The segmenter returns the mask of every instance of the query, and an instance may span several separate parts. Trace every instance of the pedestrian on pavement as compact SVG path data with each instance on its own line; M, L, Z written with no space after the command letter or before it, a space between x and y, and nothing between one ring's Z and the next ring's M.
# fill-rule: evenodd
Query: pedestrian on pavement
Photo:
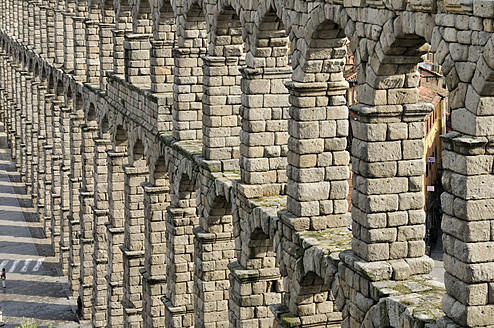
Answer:
M2 272L1 273L0 278L2 282L3 288L6 288L5 279L6 281L6 272L5 268L2 268Z

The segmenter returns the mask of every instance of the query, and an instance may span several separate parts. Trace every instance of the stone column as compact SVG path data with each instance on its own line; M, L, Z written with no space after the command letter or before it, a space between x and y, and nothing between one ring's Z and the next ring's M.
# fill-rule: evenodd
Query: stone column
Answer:
M34 149L33 142L33 136L35 127L34 114L34 103L35 99L33 93L33 85L35 82L33 77L30 76L26 77L27 81L26 90L26 137L25 135L26 142L26 160L27 164L26 173L26 186L27 194L33 196L33 185L35 184L33 180L33 171L34 167L33 150Z
M99 46L100 48L99 40L100 42L99 33L99 22L96 20L84 19L85 30L86 60L86 82L91 83L99 83L100 65L100 60L99 56L100 52Z
M148 167L136 167L124 165L125 190L124 194L125 202L125 221L124 244L120 248L123 254L124 274L123 285L124 297L122 302L124 309L124 327L142 327L142 277L139 270L144 266L144 206L143 190L141 185L145 182L149 174Z
M203 63L201 57L203 48L175 48L173 55L175 60L174 83L174 87L173 122L173 137L178 140L198 140L202 138L202 98L203 88L202 67Z
M47 6L46 9L46 22L47 46L45 55L46 55L45 59L48 63L53 64L55 59L55 44L56 40L55 35L55 24L54 20L55 16L55 9Z
M151 91L158 93L173 93L173 77L172 70L174 63L172 52L173 48L173 41L159 41L151 40L150 66L151 80Z
M195 196L181 201L183 207L169 206L166 215L166 230L167 268L166 272L167 278L166 297L162 300L165 304L165 327L190 327L194 325L194 312L192 307L194 294L193 285L193 260L194 256L193 251L194 240L193 229L198 223L198 219L196 215L195 200Z
M73 293L77 293L80 286L80 250L81 246L80 237L81 232L80 219L80 200L79 196L81 187L82 177L82 157L81 153L82 137L81 125L83 120L83 113L70 114L70 151L71 149L70 159L69 192L70 203L69 220L69 233L70 237L69 252L69 266L68 270L69 290Z
M492 76L494 76L494 61L491 55L494 48L492 36L477 63L477 67L464 99L459 95L450 102L452 127L456 131L443 135L444 147L442 154L443 169L442 184L445 190L441 196L441 207L444 211L441 227L443 234L444 258L446 292L442 300L442 308L448 318L438 320L438 327L489 327L494 325L494 217L492 213L494 202L492 190L494 185L493 164L494 160L493 143L494 127L492 123L493 117ZM449 74L448 83L453 83L456 71ZM454 93L461 94L459 85Z
M107 308L107 327L122 327L123 323L123 310L121 302L123 301L123 255L120 248L124 243L124 178L123 165L126 160L127 154L123 152L107 151L108 183L109 217L109 221L107 225L108 259L107 289L108 293L107 300L109 306Z
M32 98L31 102L32 124L31 130L32 132L30 137L31 139L30 143L31 145L31 153L33 154L31 164L31 176L30 180L32 181L31 190L31 194L33 199L33 203L35 206L37 202L38 186L37 178L38 164L38 146L39 124L38 105L39 107L38 94L38 90L40 82L34 80L31 84L31 94Z
M236 248L236 255L237 261L228 264L230 285L228 306L229 310L230 326L237 328L242 327L246 324L262 327L273 325L274 316L270 308L274 305L281 304L284 287L273 244L270 240L269 231L279 231L277 226L271 226L271 222L277 222L271 217L260 216L257 206L261 206L260 202L252 203L241 193L236 191L236 203L248 205L234 208L233 217L234 234L236 238L236 245L242 245ZM262 219L262 227L252 228L249 223ZM277 209L276 205L271 210L272 215L276 215ZM239 187L235 184L234 190Z
M286 88L282 84L291 77L291 68L245 68L241 70L242 76L242 104L240 111L242 118L242 129L240 133L240 164L242 181L251 186L244 187L250 189L244 194L251 198L255 198L267 195L280 194L281 183L287 182L286 174L288 133L288 110L289 106Z
M60 256L60 248L62 219L60 211L61 205L61 172L60 170L62 162L62 156L60 122L63 100L63 94L52 101L51 111L52 113L52 143L51 163L52 167L51 174L51 188L50 192L51 206L50 204L51 210L50 216L51 220L52 244L56 256Z
M160 299L166 292L166 224L165 220L166 210L170 203L169 186L154 186L149 184L144 186L145 232L145 248L144 267L140 271L142 276L143 290L143 307L142 314L144 327L165 327L164 305Z
M93 327L106 327L107 319L106 320L107 308L107 285L106 280L108 260L108 254L107 233L105 224L108 222L109 203L108 202L108 184L107 151L111 146L110 140L100 139L95 139L94 164L94 189L93 226L93 238L94 242L93 263L93 270L92 307L92 323Z
M73 20L74 14L67 11L62 12L63 18L63 66L66 72L71 72L74 68L74 37L73 24L74 24Z
M366 301L369 309L376 300L366 291L375 281L398 280L406 280L413 276L430 273L433 267L433 261L425 255L425 230L424 195L422 191L422 175L425 171L424 146L425 127L423 122L425 117L432 109L432 105L424 104L370 106L362 103L352 108L357 119L352 121L352 163L354 187L352 194L352 251L342 252L340 257L344 263L340 267L340 274L345 267L345 281L365 277L358 286L345 282L343 287L348 293L349 297L346 301L347 309L351 309ZM360 325L364 317L352 311L345 315L343 324ZM365 298L356 297L355 291L361 292Z
M70 261L70 238L71 238L69 225L70 221L70 209L71 203L70 190L71 158L70 129L70 114L72 110L71 107L61 106L60 125L60 130L61 140L60 138L62 158L60 164L60 183L61 187L60 194L61 204L59 209L61 221L61 226L60 259L60 263L63 274L68 276Z
M91 319L92 303L93 271L94 273L93 260L94 244L93 233L94 229L93 222L92 206L94 205L94 179L93 172L94 168L95 146L94 140L97 136L97 126L92 126L96 123L92 120L89 126L85 124L81 125L82 135L81 151L82 165L82 181L79 194L80 204L80 221L81 233L80 238L81 242L80 255L80 274L81 284L79 290L79 296L81 297L83 306L83 317L86 321Z
M53 16L54 22L54 65L58 68L64 65L64 47L65 39L64 41L65 34L64 27L66 26L64 22L65 15L62 10L55 9L54 12L54 18Z
M48 45L47 24L47 12L49 9L49 7L43 5L39 5L39 29L40 44L41 44L40 48L40 52L43 56L43 58L47 58L48 54Z
M86 77L87 66L86 55L86 42L85 35L86 35L84 23L85 19L84 17L76 16L72 16L73 26L73 38L74 68L74 78L78 81L85 81Z
M112 31L115 27L115 24L111 23L99 23L99 59L100 61L99 66L100 70L99 74L100 90L106 90L106 85L107 81L106 72L113 72L113 35Z
M34 50L37 54L41 54L43 48L42 39L42 34L41 32L44 27L44 25L42 25L42 11L41 7L42 6L37 3L33 3L33 16L34 20L33 29L34 27L33 34L33 42Z
M125 72L124 46L123 46L125 30L121 29L112 29L113 39L113 69L114 73L119 75L124 76Z
M230 272L227 266L235 260L235 242L233 236L232 204L227 202L224 197L219 197L212 189L206 193L203 185L203 195L204 203L199 208L201 212L200 225L194 229L195 238L194 243L194 285L194 307L195 313L194 320L196 327L221 327L229 325L229 292L230 284L228 277Z
M28 0L25 4L26 8L27 22L26 29L27 27L27 39L26 44L28 48L28 49L33 50L35 49L35 45L36 41L35 36L35 10L36 6L34 2L32 0Z
M203 96L203 114L202 118L203 124L203 146L202 153L205 158L209 160L220 160L222 163L222 169L228 171L239 170L238 163L240 141L239 137L240 127L240 118L239 113L241 93L240 86L240 74L238 70L239 62L239 57L233 57L203 56L204 88L205 92Z
M123 49L124 47L124 63L125 67L124 72L126 81L133 84L142 85L150 85L150 51L151 47L150 40L151 35L145 34L140 34L126 33L124 36Z
M40 161L38 179L38 205L43 223L45 235L47 237L51 236L51 178L52 167L51 163L52 141L51 129L52 117L51 111L52 101L56 96L53 94L45 94L40 103L40 126L41 128L38 147L40 157Z

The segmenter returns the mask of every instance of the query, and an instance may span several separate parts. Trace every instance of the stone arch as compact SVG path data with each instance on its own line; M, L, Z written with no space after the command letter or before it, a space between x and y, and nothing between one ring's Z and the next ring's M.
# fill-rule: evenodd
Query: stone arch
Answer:
M140 34L152 34L152 22L153 24L152 16L153 8L150 0L136 0L132 9L132 14L133 32Z
M115 6L116 10L116 28L122 30L130 30L132 27L132 9L129 0L122 0L115 2L118 4Z
M248 57L247 66L252 67L284 67L288 65L289 45L288 31L287 31L281 15L276 9L272 3L270 7L261 7L257 13L255 23L256 28L252 36L252 43L247 51L255 58L252 63Z
M97 113L95 104L93 102L89 102L85 115L86 124L89 126L97 126Z
M237 12L230 4L225 4L218 10L219 14L213 22L209 46L209 54L219 56L240 56L243 52L242 24Z
M62 80L54 78L56 79L55 84L54 92L57 97L62 97L65 93L65 88L64 84Z
M111 139L110 138L110 123L108 119L108 115L104 115L100 120L99 125L99 129L98 129L100 137L101 138L107 140Z
M129 161L131 165L137 167L137 166L141 167L146 165L146 157L145 146L143 142L138 138L133 144L131 148L131 153L129 153Z
M114 2L114 0L100 0L101 2L102 16L102 20L104 23L113 24L115 23L116 10Z
M159 2L158 7L156 12L154 12L153 18L154 30L153 28L154 40L168 41L175 42L176 34L176 30L175 15L174 8L170 0L163 0Z
M115 126L114 127L113 138L112 143L113 141L113 147L116 152L122 152L127 153L128 149L128 139L126 131L122 125L117 125Z

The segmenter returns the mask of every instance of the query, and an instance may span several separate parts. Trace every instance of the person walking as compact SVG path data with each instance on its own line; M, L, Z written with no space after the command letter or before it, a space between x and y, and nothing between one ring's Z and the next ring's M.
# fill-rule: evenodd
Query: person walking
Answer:
M0 278L2 282L3 288L6 288L5 279L6 281L6 272L5 268L2 268L2 272L1 273Z

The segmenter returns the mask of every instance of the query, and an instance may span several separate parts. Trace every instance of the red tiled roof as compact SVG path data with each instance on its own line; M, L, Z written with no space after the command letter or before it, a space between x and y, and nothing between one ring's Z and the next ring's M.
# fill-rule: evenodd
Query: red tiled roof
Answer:
M432 103L435 107L441 100L442 99L448 96L448 92L447 90L442 88L425 82L421 82L421 84L419 87L419 101L421 102Z

